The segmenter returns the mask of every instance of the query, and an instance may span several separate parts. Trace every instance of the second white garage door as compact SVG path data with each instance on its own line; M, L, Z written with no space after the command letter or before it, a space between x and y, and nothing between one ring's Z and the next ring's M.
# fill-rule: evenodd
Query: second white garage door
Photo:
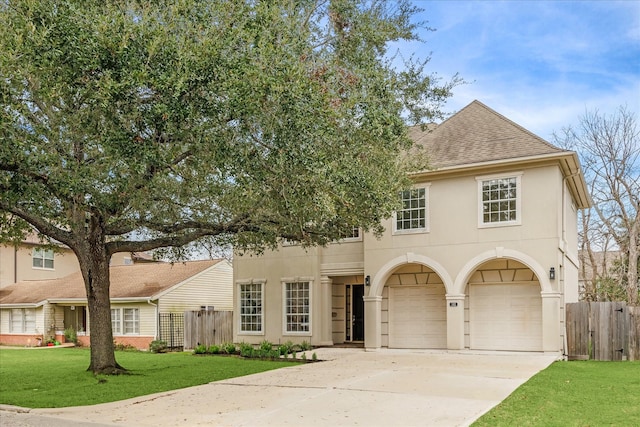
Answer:
M525 284L502 284L475 284L469 285L469 321L470 343L471 349L492 350L536 351L542 351L542 307L539 283Z
M389 292L389 348L446 348L446 303L444 286L440 284L435 286L420 286L390 287Z

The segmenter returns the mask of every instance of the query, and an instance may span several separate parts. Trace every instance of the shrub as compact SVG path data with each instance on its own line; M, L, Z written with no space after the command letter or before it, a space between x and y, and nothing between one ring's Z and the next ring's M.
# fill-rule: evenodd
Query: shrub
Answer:
M153 340L149 345L149 351L152 353L166 353L168 350L167 342L166 341L158 340Z
M272 350L273 346L274 345L270 342L265 340L261 342L260 346L260 350L269 352Z
M138 349L132 345L131 344L117 343L114 339L114 350L119 351L138 351Z
M254 349L252 345L247 343L241 343L239 347L240 347L240 356L250 358L254 356Z
M291 341L287 341L278 347L279 355L284 356L285 356L292 352L294 345Z
M236 345L233 343L226 343L222 345L222 351L225 353L230 354L234 354L237 352Z
M317 361L317 359L318 361L317 356L315 352L312 354L312 359L313 361Z
M75 330L71 327L64 329L64 331L65 341L70 342L77 344L77 335Z
M213 354L219 354L220 352L220 347L217 345L211 345L207 350L208 353Z
M205 345L200 344L196 346L194 350L194 354L205 354L207 349Z
M306 351L311 350L312 347L309 342L305 340L299 346L301 351Z

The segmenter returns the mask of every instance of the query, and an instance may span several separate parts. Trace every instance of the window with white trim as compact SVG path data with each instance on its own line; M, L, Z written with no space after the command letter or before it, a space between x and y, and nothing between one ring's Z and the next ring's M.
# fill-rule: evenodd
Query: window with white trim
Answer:
M140 316L138 308L111 308L112 328L113 335L139 335L140 331Z
M10 315L9 324L10 332L15 333L36 333L36 320L35 309L27 308L19 308L17 309L11 309L9 315Z
M479 226L483 227L505 225L515 225L520 224L521 220L520 210L521 202L521 173L515 174L491 177L482 177L476 178L478 182L479 202Z
M418 187L402 191L398 194L401 200L402 208L395 213L394 218L394 231L398 233L409 232L424 232L428 231L427 205L428 193L428 185Z
M354 226L349 232L343 234L340 238L341 241L361 241L362 239L361 233L359 227Z
M300 333L307 334L311 331L310 324L311 319L310 314L310 282L306 281L284 282L284 320L286 333Z
M240 332L245 333L262 334L263 328L263 283L250 283L239 283L240 312Z
M33 268L54 269L54 254L53 250L47 249L38 248L34 248L32 252L32 264Z

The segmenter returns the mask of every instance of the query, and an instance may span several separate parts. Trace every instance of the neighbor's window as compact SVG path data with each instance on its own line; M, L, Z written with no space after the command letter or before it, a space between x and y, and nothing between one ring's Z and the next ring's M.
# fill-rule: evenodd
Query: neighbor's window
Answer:
M115 335L120 335L122 334L122 330L121 309L111 309L112 332Z
M427 209L428 187L420 187L402 191L399 194L401 200L402 208L395 213L395 232L412 231L428 231L427 214Z
M285 332L294 333L306 333L310 332L310 282L284 282L285 326Z
M9 313L10 317L9 322L10 331L13 333L36 333L35 320L35 310L27 308L19 308L17 309L11 309Z
M262 333L263 323L263 312L262 308L263 304L263 283L245 283L239 284L240 304L240 331L247 333Z
M135 308L123 308L124 314L123 318L124 332L125 335L130 334L139 334L140 319L139 314L139 309Z
M479 226L512 225L520 223L520 200L521 174L487 178L478 178L480 204L479 221Z
M140 333L140 316L138 308L117 308L112 310L111 308L112 324L113 335L136 335Z
M54 267L54 254L52 250L48 249L47 250L40 248L34 248L32 252L32 264L34 268L53 269Z

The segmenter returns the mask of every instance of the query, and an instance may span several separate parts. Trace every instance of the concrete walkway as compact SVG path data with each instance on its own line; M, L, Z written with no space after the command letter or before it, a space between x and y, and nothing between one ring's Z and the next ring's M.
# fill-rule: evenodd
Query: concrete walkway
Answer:
M0 425L7 426L116 425L125 426L388 426L466 426L500 402L525 381L557 359L557 355L487 352L464 352L393 350L366 352L361 349L322 348L314 350L323 362L300 365L194 387L93 406L52 409L33 409L26 413L0 411ZM29 424L28 417L37 420L37 424Z

